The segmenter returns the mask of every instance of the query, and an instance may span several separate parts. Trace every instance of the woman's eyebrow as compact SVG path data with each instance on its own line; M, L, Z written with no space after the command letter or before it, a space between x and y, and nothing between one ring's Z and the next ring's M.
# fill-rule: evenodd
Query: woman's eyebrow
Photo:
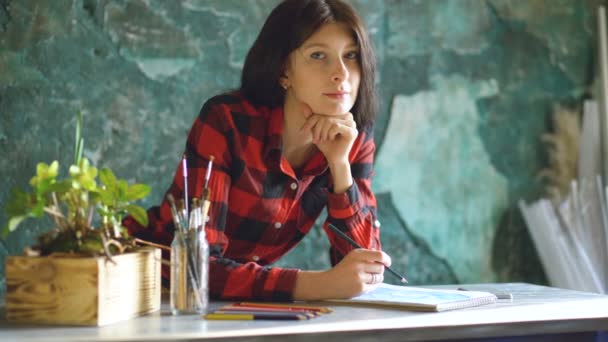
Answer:
M303 45L301 48L303 50L313 48L328 48L329 46L328 44L317 42L314 42ZM358 46L356 43L352 42L347 45L346 48L358 48Z

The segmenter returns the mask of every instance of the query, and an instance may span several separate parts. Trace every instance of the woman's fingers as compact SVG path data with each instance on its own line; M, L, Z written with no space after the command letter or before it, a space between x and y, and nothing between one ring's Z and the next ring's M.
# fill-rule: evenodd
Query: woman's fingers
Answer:
M330 116L315 114L309 117L304 125L303 124L302 130L310 130L312 135L313 141L317 142L331 140L335 139L339 135L347 135L350 137L357 134L356 129L356 125L351 113L338 116Z
M330 139L329 133L330 131L331 130L336 128L338 124L333 120L329 119L331 120L325 120L321 126L320 124L320 137L322 141L326 141Z
M326 286L336 293L337 298L349 298L360 294L374 287L378 284L383 282L384 278L383 274L385 266L390 264L390 258L384 252L368 249L354 249L349 252L339 263L330 270L323 274L327 279Z
M384 266L390 267L392 261L389 255L384 252L370 249L355 249L348 254L351 254L359 260L363 260L372 263L376 263L380 264Z
M332 140L337 138L340 135L348 138L352 138L356 137L358 133L356 129L352 127L348 126L344 124L338 123L338 124L331 126L328 132L328 139Z
M383 282L384 278L383 274L379 273L370 273L369 276L369 281L367 281L367 284L374 285L374 284L378 284Z
M305 123L304 124L301 128L301 131L310 130L314 127L315 127L318 121L322 119L322 117L318 115L312 115L307 118Z
M384 265L380 263L375 262L373 263L369 263L364 265L362 271L366 273L377 273L382 274L384 271Z
M384 278L383 274L385 270L385 266L389 266L391 262L390 258L385 252L366 249L357 249L350 252L347 256L347 258L351 259L354 267L356 267L360 283L365 284L375 284L383 282Z
M381 255L381 258L380 263L387 267L390 267L392 263L391 257L389 255L382 251L380 251Z

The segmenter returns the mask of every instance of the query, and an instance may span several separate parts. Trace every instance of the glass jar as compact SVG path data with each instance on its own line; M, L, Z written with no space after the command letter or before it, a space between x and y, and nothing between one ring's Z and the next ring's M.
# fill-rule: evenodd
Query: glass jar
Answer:
M171 245L171 279L170 299L171 311L173 315L186 314L199 314L206 313L208 305L208 284L209 262L209 249L205 234L204 229L191 228L186 232L179 230L175 231L173 241Z

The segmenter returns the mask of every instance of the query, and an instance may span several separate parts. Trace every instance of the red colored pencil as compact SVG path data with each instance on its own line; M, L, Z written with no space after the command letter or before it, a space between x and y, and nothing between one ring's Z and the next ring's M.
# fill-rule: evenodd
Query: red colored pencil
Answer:
M278 308L257 307L245 306L237 306L230 305L224 306L217 310L224 311L255 312L283 312L300 313L313 316L317 316L323 314L323 313L317 311L313 311L304 309Z
M239 303L232 304L235 306L248 307L275 308L280 308L290 310L301 310L317 312L326 313L332 312L331 308L323 307L309 306L307 305L275 303L250 302L249 302L243 302Z

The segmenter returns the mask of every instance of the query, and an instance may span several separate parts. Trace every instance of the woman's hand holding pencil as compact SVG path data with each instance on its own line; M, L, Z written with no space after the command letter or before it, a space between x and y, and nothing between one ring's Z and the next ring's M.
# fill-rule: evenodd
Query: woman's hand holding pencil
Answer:
M378 251L358 248L351 251L335 266L327 272L330 277L334 279L334 284L339 285L339 287L344 293L345 298L349 298L360 294L360 293L369 291L384 280L384 274L385 267L391 265L391 259L387 254L382 251Z
M334 267L326 271L317 272L313 271L300 271L298 274L294 291L294 299L299 300L348 299L370 290L383 281L383 273L386 266L390 266L391 260L389 256L384 252L367 249L354 249L349 253Z
M361 246L349 237L337 227L330 223L328 223L328 227L341 238L346 241L352 246L356 248L362 248ZM398 278L403 283L408 283L407 279L392 269L391 269L389 264L385 264L387 270L393 275Z
M384 252L363 248L336 227L330 223L329 228L335 232L337 237L346 241L355 248L348 253L340 262L331 269L323 272L305 271L299 271L294 290L294 299L301 300L346 299L359 295L372 289L384 280L383 271L387 270L393 275L400 279L404 283L408 282L405 278L390 268L391 258Z

